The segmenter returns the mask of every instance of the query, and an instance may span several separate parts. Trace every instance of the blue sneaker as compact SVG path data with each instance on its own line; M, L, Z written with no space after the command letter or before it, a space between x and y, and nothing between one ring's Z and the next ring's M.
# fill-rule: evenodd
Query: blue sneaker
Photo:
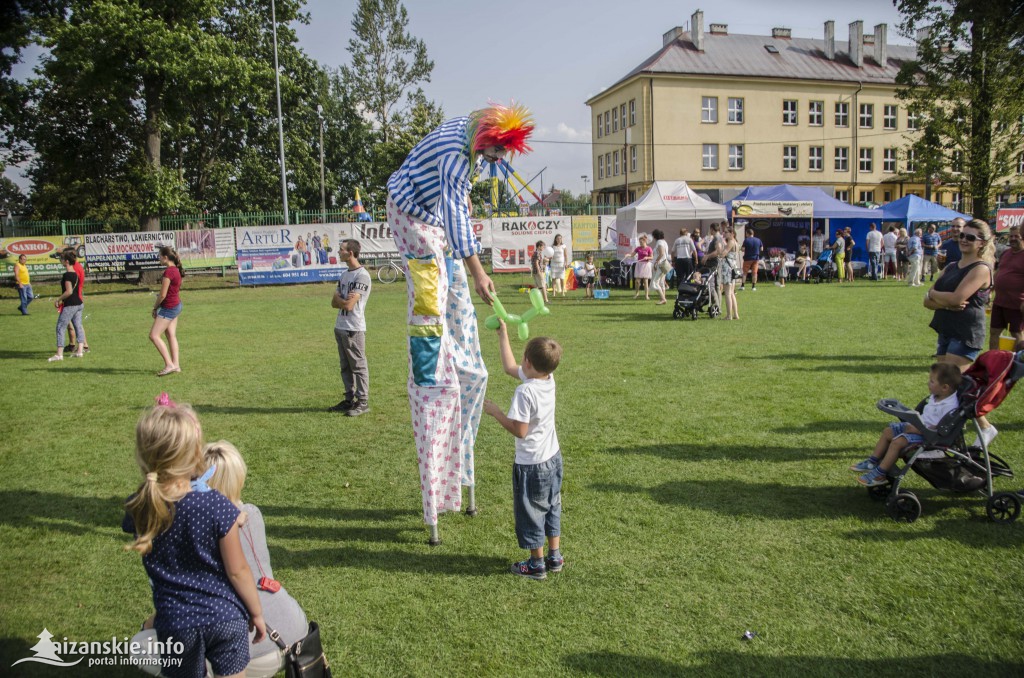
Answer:
M873 487L887 484L888 481L886 473L876 467L871 470L858 477L858 482L862 485L868 487Z
M564 558L561 556L554 558L547 556L544 561L546 570L549 572L560 572L564 566Z
M877 462L873 461L869 458L850 466L848 470L859 473L864 473L873 470L877 467Z
M514 563L510 566L510 572L517 575L538 580L546 579L547 575L545 566L542 562L539 566L532 566L529 559Z

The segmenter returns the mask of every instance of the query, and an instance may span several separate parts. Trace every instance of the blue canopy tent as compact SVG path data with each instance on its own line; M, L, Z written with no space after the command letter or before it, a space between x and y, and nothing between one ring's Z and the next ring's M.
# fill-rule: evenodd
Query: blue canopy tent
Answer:
M787 201L810 201L814 203L813 230L823 229L831 241L833 229L850 226L855 245L852 259L867 262L864 242L870 223L875 222L880 226L884 217L879 210L852 206L830 196L819 188L783 184L772 186L750 186L724 205L732 214L732 201L739 200ZM801 236L808 236L809 226L806 219L774 220L761 222L755 221L753 228L767 247L781 247L792 252L797 250Z
M972 217L947 208L914 195L907 196L881 206L878 211L882 213L882 220L889 222L902 222L908 229L913 222L949 222L956 218L960 218L970 221Z

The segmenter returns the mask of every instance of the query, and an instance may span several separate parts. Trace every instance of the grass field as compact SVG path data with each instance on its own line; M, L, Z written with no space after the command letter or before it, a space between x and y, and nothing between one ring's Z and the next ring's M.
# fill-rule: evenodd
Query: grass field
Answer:
M323 411L341 398L329 285L227 289L223 281L187 282L180 329L183 374L157 379L161 363L149 340L151 292L91 286L85 325L92 353L52 365L55 313L42 298L21 318L8 288L0 305L1 410L0 427L0 674L57 676L69 670L11 662L27 656L44 626L59 639L95 640L132 634L151 608L148 583L137 554L122 552L121 503L141 479L133 460L133 426L161 389L197 408L208 439L234 441L250 464L245 496L265 514L275 574L320 625L335 675L816 676L1024 676L1024 519L1007 526L987 522L982 497L952 497L911 479L925 512L915 524L896 524L856 483L846 466L867 455L888 419L873 404L886 395L914 404L924 395L934 338L918 291L892 282L772 287L740 293L741 322L671 320L670 310L614 290L610 301L553 300L551 316L534 321L533 333L555 336L563 345L557 424L565 458L563 545L567 569L543 582L523 581L504 572L517 558L509 483L513 441L492 419L484 419L477 445L479 516L442 515L440 548L426 545L405 389L404 286L375 286L368 308L372 412L355 420ZM993 449L1019 470L1024 465L1022 395L1015 392L991 418L1001 431ZM484 351L492 370L489 397L506 406L516 383L501 374L493 333L484 332ZM527 308L516 276L497 279L503 300L512 313ZM35 291L53 297L54 285ZM107 668L88 675L119 675Z

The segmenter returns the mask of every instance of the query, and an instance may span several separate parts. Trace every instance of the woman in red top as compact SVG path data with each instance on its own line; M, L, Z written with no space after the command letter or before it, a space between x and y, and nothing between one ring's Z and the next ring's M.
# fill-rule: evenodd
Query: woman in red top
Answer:
M179 361L179 349L176 333L177 320L182 310L182 304L179 295L183 271L178 254L172 247L164 246L159 249L160 262L166 269L161 280L161 289L152 312L154 322L149 337L164 360L165 366L156 376L162 376L181 371ZM166 335L167 341L166 346L160 335Z

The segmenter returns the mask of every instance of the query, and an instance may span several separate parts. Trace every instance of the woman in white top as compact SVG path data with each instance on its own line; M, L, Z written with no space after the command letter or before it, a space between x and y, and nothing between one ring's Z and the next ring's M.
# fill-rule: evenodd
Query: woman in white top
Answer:
M567 249L563 242L563 238L561 234L556 234L551 247L551 251L548 255L550 263L550 273L552 285L552 295L560 293L564 298L565 290L564 282L567 257Z
M662 305L666 303L666 276L671 267L668 245L664 238L664 233L658 229L654 229L653 234L655 241L654 245L653 278L651 285L659 294L659 300L655 305Z

